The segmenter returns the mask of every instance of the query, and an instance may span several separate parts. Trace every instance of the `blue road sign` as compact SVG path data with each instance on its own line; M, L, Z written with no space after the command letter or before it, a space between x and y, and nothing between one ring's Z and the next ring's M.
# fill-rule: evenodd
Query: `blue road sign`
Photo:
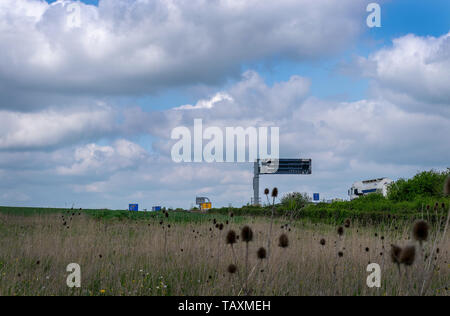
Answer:
M313 196L313 200L316 201L320 201L320 194L318 193L314 193Z
M129 211L138 211L139 209L138 204L129 204Z

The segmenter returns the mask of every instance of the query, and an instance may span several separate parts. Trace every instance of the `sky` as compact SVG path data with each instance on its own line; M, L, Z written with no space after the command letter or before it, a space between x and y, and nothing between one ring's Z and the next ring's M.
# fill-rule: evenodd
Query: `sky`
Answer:
M280 127L280 154L282 158L312 158L314 174L307 176L261 176L260 189L278 187L281 194L292 192L320 193L323 199L345 198L353 182L380 177L407 178L423 170L446 170L450 163L450 1L386 0L376 2L381 6L381 27L369 28L366 22L368 0L278 0L220 0L115 0L81 1L1 0L0 5L0 206L70 207L126 209L130 203L139 203L141 209L157 206L190 208L194 205L196 196L208 196L215 206L239 206L249 203L252 196L253 163L175 163L171 157L172 131L181 126L192 128L195 119L202 119L205 127Z

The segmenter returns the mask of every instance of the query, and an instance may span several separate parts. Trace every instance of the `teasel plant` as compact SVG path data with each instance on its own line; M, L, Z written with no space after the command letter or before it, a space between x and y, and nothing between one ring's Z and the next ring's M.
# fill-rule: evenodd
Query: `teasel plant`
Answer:
M284 253L283 252L283 256L287 256L285 252L289 245L290 244L288 236L286 233L283 233L279 236L278 241L278 247L282 249ZM275 276L280 275L282 272L282 266L281 264L278 268L277 272L273 273L272 274L270 279L269 280L265 279L263 285L263 294L265 293L266 287L271 285L274 280Z
M223 236L223 230L224 226L223 223L219 223L218 226L218 233L219 235L217 248L216 259L216 267L217 271L219 269L220 259L221 253L223 248L221 243Z
M423 296L427 295L432 279L438 268L438 262L440 258L438 249L442 248L442 245L446 237L450 219L450 208L449 208L446 216L441 216L437 213L438 220L434 228L434 236L429 233L430 226L421 225L413 228L413 238L420 243L425 241L424 236L428 240L430 252L428 253L426 258L422 263L422 275L419 295ZM445 182L443 190L445 196L448 196L450 187L450 177L448 177Z
M446 237L450 218L450 208L447 212L447 216L439 216L438 209L443 207L439 203L434 206L435 215L438 220L433 226L423 219L415 222L412 228L412 243L402 247L395 245L391 245L391 258L393 263L398 266L400 278L400 291L403 291L403 281L406 277L408 287L407 290L409 294L424 296L428 293L433 278L438 271L440 257L439 250ZM408 270L412 270L413 265L417 266L414 274L408 273ZM432 206L426 206L427 211L431 210ZM401 266L404 266L404 273L401 273ZM445 193L446 187L443 188Z
M259 270L262 272L261 273L265 271L263 270L260 270L263 265L264 260L268 259L267 258L267 251L264 247L260 247L256 253L257 261L257 262L253 267L247 278L247 282L251 283L252 282L255 280L252 278L256 278L258 275L259 274L254 272ZM263 281L263 285L266 279L264 276Z
M226 244L229 245L232 251L233 259L234 263L230 264L228 268L228 272L231 274L235 274L236 273L238 277L239 285L242 289L243 284L239 269L237 268L238 262L234 247L234 246L237 242L237 235L235 231L233 230L229 230L226 236ZM231 270L235 272L233 272L229 271L231 266Z
M249 264L249 243L253 241L253 232L251 228L247 225L242 228L241 233L241 238L242 242L245 242L245 264L244 285L243 289L246 295L250 294L249 293L248 282L249 276L249 272L248 268Z
M274 187L271 194L272 200L272 204L271 202L272 207L270 224L269 229L269 231L267 239L267 266L269 265L271 245L273 226L274 217L275 209L275 203L276 199L278 196L278 188ZM270 206L269 193L269 189L266 188L265 191L266 196L269 204Z
M338 226L337 230L336 228L337 238L334 245L336 255L332 273L333 273L334 281L335 288L334 295L339 295L338 290L338 280L339 282L338 274L338 270L339 264L342 260L342 259L345 255L344 251L345 247L345 233L346 229L343 227L346 226L350 227L350 220L346 220L344 223L344 226Z

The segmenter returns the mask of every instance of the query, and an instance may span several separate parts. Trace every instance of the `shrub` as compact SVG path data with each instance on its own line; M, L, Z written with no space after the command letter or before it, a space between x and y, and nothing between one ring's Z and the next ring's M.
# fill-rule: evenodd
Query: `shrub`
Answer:
M293 193L289 193L283 196L281 200L281 202L282 206L291 211L294 211L304 207L311 202L311 200L307 193L301 193L295 192Z
M407 180L405 179L401 179L393 183L390 187L388 193L388 199L395 201L413 201L419 198L439 198L443 196L442 188L446 179L450 174L450 168L444 172L440 172L433 170L419 173L412 178Z

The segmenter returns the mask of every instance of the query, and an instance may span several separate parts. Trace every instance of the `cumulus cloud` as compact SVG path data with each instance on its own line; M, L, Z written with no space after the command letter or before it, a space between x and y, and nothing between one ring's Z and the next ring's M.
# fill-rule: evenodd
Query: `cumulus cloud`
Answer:
M220 101L214 106L193 108L170 110L162 113L166 121L174 124L157 125L158 136L164 138L154 146L160 153L169 156L172 143L168 140L175 125L192 127L195 118L201 118L205 127L216 126L221 128L241 126L245 128L250 127L272 126L280 128L280 146L281 154L288 157L309 156L316 158L316 169L327 170L332 166L338 168L346 168L352 160L391 164L443 165L450 157L450 144L445 143L435 134L436 129L443 135L450 134L450 118L433 112L410 112L391 102L381 99L368 99L352 102L325 101L308 95L309 81L296 75L286 82L279 82L269 87L256 72L249 72L243 75L242 80L223 92L229 99ZM217 96L210 98L210 105Z
M72 175L76 176L81 175L95 175L109 173L113 173L125 169L132 169L147 159L148 153L141 146L123 139L119 139L111 146L100 146L96 144L90 144L76 149L74 155L75 162L70 166L66 167L60 167L56 170L61 176Z
M46 110L38 112L24 113L4 110L0 112L0 150L39 150L69 145L84 139L95 138L112 133L115 123L115 114L112 108L102 106L98 106L93 108L85 108L59 110Z
M198 101L196 105L185 105L175 108L175 110L186 110L205 109L211 109L217 105L219 103L223 101L230 101L232 102L233 100L231 96L225 93L218 93L215 95L210 99L202 100Z
M450 77L450 32L439 37L422 37L411 34L393 40L393 45L382 49L372 54L367 58L359 58L357 62L363 74L374 80L374 90L373 94L387 98L393 102L405 107L412 106L415 110L433 105L449 107L450 103L450 91L449 87Z
M342 48L358 34L362 28L361 16L365 11L364 1L354 0L342 0L337 7L332 0L309 1L305 0L257 1L224 0L220 1L193 0L189 1L171 0L142 1L130 0L101 0L98 7L79 3L80 27L73 27L67 22L74 18L74 9L68 10L67 1L60 1L51 5L39 0L2 0L0 7L0 76L5 91L26 89L29 94L43 92L55 94L105 93L114 94L151 92L163 87L201 83L211 84L221 82L229 76L239 74L242 63L274 57L304 60L324 56Z

